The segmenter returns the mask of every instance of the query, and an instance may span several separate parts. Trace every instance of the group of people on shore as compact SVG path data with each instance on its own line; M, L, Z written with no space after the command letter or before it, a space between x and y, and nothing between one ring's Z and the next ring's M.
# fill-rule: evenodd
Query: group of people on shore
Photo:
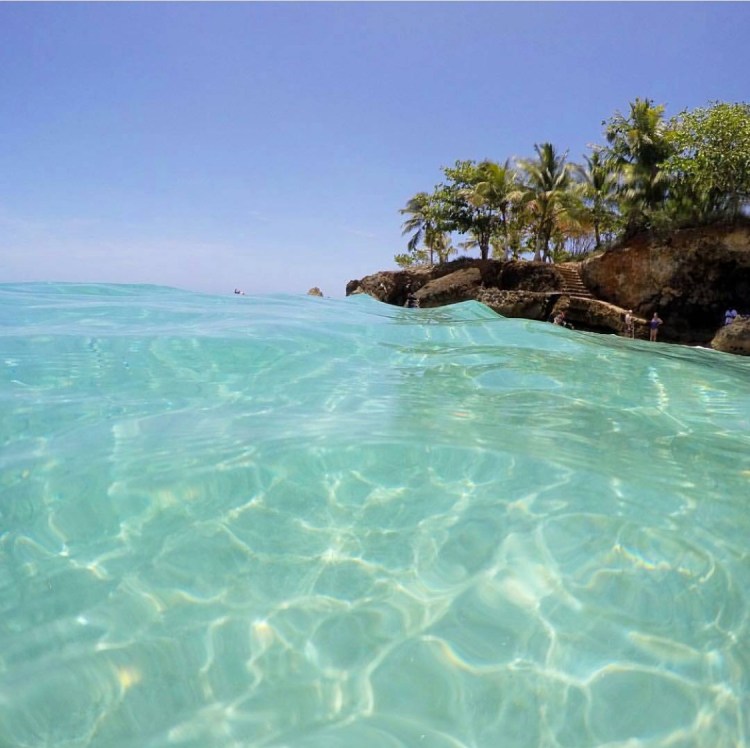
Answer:
M750 315L742 315L738 314L736 308L732 307L727 309L724 315L724 326L728 325L734 322L738 317L742 318L746 318Z
M665 323L655 311L647 324L649 332L649 339L652 343L657 341L659 329ZM634 339L636 322L632 309L628 309L624 316L624 335L629 338ZM560 310L549 319L553 324L571 329L575 328L568 322L565 311ZM736 319L750 317L750 315L739 315L735 308L726 310L724 317L724 325L729 325ZM407 297L404 306L411 308L419 308L419 301L412 289L407 285ZM234 293L240 293L237 289Z
M659 316L657 312L654 312L652 318L648 321L649 336L649 340L653 342L657 341L657 338L659 329L664 322ZM624 317L624 330L626 337L634 339L635 337L635 318L633 315L633 310L629 308Z
M652 319L648 323L650 341L656 342L659 328L665 323L659 316L657 312L654 312ZM626 336L630 338L635 338L635 319L632 308L626 312L624 319L624 331ZM552 319L553 324L566 327L574 330L573 325L567 322L566 316L564 311L559 311Z

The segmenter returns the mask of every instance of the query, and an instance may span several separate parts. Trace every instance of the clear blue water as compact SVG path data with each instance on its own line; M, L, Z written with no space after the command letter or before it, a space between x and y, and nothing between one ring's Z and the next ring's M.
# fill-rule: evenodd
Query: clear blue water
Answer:
M391 747L743 747L750 737L750 360L704 350L576 332L534 321L503 319L475 302L432 310L400 310L361 296L338 300L291 296L219 297L148 286L0 285L0 746Z

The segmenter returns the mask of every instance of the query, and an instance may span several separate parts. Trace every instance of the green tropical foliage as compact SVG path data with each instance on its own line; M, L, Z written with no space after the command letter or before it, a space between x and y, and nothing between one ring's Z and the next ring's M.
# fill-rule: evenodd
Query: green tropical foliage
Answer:
M401 213L410 216L402 223L402 235L411 234L407 247L412 260L409 264L423 264L422 258L429 257L429 264L434 264L434 254L447 251L444 238L445 230L445 219L442 205L435 197L425 192L419 192L409 200L405 208L401 209ZM424 246L426 253L419 246L421 242Z
M400 211L409 217L403 223L403 234L410 234L407 253L395 256L400 266L446 261L455 251L450 237L455 233L465 238L459 245L462 249L478 249L482 258L518 258L533 255L534 260L556 261L577 258L608 243L644 230L661 231L718 221L733 222L747 216L750 203L750 105L719 103L685 112L667 122L663 107L646 98L629 103L627 116L617 112L603 123L606 146L593 145L581 164L572 163L549 142L534 145L535 157L510 162L460 160L442 170L446 180L429 193L420 191Z
M605 134L609 147L606 156L620 174L620 209L624 216L626 232L630 234L649 226L652 214L663 206L668 195L669 173L664 169L665 160L673 153L667 124L664 118L664 105L655 106L651 100L637 98L630 105L630 114L626 117L618 112L607 123Z
M460 233L468 233L479 248L482 259L488 259L493 238L504 236L507 228L508 217L515 188L515 176L507 161L502 165L486 160L479 163L472 161L457 161L453 167L447 167L443 170L448 182L440 188L448 208L449 221L452 228Z
M403 268L407 268L430 265L429 251L423 247L421 248L416 248L412 251L401 253L394 255L394 260L396 264Z
M450 256L456 252L456 248L452 245L451 238L449 233L440 233L435 236L432 246L436 255L437 255L438 263L442 264L448 260Z
M619 172L614 165L603 157L601 149L595 149L590 156L584 156L585 164L574 166L575 172L581 186L582 209L581 219L590 223L594 236L594 250L601 247L603 235L608 238L612 236L618 224L617 195Z
M750 105L745 103L716 103L710 107L683 112L672 122L670 138L674 150L666 164L672 173L681 195L693 202L693 219L698 220L736 220L750 201Z
M540 261L549 259L550 242L556 230L564 220L570 220L572 214L570 210L575 202L575 194L572 188L573 182L571 174L572 168L567 162L567 153L559 154L551 143L543 143L534 147L538 158L519 161L522 174L522 200L530 218L530 229L534 239L534 261Z

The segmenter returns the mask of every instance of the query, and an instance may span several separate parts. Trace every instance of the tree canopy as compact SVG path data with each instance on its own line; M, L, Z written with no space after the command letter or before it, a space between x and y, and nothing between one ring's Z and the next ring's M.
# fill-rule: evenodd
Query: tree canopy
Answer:
M674 151L665 164L676 181L692 195L707 218L727 216L730 220L737 219L750 200L750 105L746 103L739 104L717 103L710 107L683 112L671 123L670 138Z
M444 262L455 250L449 238L455 233L468 238L459 245L465 248L477 247L483 260L490 256L517 257L533 254L534 260L564 260L580 251L600 248L604 243L645 230L661 230L720 221L731 223L746 215L750 199L750 104L716 102L665 120L665 107L647 98L635 98L625 114L618 112L603 122L605 145L592 145L580 165L571 161L549 141L534 145L535 158L460 160L442 170L445 179L430 192L418 192L400 212L408 217L403 224L403 234L410 234L407 253L395 256L400 265Z
M605 153L613 169L618 172L620 179L620 210L624 217L626 232L632 233L648 226L652 214L664 205L668 194L669 177L663 166L671 153L671 145L664 116L664 105L655 106L651 100L637 98L630 105L630 111L627 118L618 112L606 123L605 134L609 146Z
M571 165L567 163L567 153L561 155L550 142L534 146L538 158L520 161L522 193L521 198L527 208L530 220L528 227L533 236L535 249L534 260L548 259L550 242L554 233L560 226L563 219L568 217L568 209L573 202L575 194L572 190Z

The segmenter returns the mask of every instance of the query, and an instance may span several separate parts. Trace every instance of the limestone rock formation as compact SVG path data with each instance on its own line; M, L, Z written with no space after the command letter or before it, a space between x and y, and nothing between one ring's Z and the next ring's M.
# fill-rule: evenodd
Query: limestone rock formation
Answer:
M736 226L731 228L719 227L676 231L664 239L647 239L643 237L583 261L580 271L583 281L596 297L622 307L632 308L639 315L649 318L656 310L665 323L658 338L669 341L706 344L723 321L724 309L737 306L741 311L750 311L750 277L750 226Z
M366 293L381 301L401 306L405 303L407 295L411 291L415 292L422 303L427 294L419 295L419 291L429 283L466 268L480 268L480 276L482 266L494 266L494 261L485 261L464 259L430 267L420 267L395 271L382 271L365 277L359 280L351 280L346 287L346 296L358 293ZM465 298L456 298L452 300L434 304L434 306L465 300ZM482 277L475 277L477 282L482 283Z
M564 286L562 276L554 266L541 263L518 261L474 260L466 258L428 268L422 267L393 271L383 271L347 283L346 294L366 293L381 301L401 306L405 303L407 294L412 290L419 299L422 307L438 306L473 299L480 288L491 288L537 292L544 291L562 291Z
M506 317L546 320L552 316L555 304L560 297L560 293L551 293L511 290L502 290L494 288L483 288L478 290L474 298L489 307L494 311Z
M323 297L323 294L321 290L317 287L313 287L308 290L307 295L315 296L319 297Z
M466 300L472 298L480 287L482 282L480 269L476 267L467 267L428 281L415 292L421 308L442 306Z
M562 295L553 306L550 316L552 317L560 311L565 311L567 321L577 329L601 333L614 334L625 334L625 310L618 306L598 299L574 296ZM634 314L634 338L648 339L647 320Z
M740 318L739 317L730 324L721 327L712 340L710 345L713 349L724 352L748 356L750 355L750 317Z
M629 308L634 311L636 338L648 338L647 321L656 310L665 323L659 333L659 341L707 345L722 323L725 308L735 307L743 314L750 313L750 225L675 231L664 239L641 237L577 263L558 265L521 261L472 260L467 258L432 267L380 272L348 283L346 293L366 293L387 303L403 306L408 293L414 291L423 309L473 299L483 303L504 316L547 320L563 309L569 321L579 330L624 334L624 314ZM734 346L740 353L742 346L732 335L732 342L721 342L728 332L720 332L716 345Z

